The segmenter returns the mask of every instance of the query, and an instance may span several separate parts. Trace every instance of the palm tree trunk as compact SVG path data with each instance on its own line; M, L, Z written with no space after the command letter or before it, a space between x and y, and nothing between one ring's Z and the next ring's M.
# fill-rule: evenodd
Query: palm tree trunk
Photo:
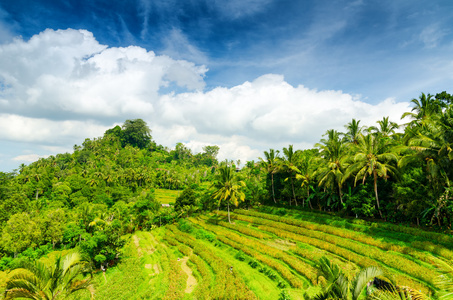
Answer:
M229 203L228 201L227 205L228 211L228 219L229 223L231 223L230 216Z
M298 205L297 202L295 194L294 186L293 181L292 175L291 177L291 182L293 195L296 207Z
M271 173L271 178L272 194L274 203L276 203L275 197L274 186L273 173Z
M310 199L310 190L308 185L307 190L307 197L309 205L311 209L312 211L313 209Z
M380 205L378 197L377 182L377 175L376 171L373 172L374 178L374 188L375 194L377 205L378 210L381 218L383 218L382 213L380 209Z

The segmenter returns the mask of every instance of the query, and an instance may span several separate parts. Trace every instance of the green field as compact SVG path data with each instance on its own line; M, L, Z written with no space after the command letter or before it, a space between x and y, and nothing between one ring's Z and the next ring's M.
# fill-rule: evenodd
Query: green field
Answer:
M248 210L237 210L231 214L232 224L228 223L225 212L218 212L182 220L177 224L159 228L150 232L137 232L131 236L123 252L123 258L118 266L108 269L105 275L98 273L94 278L97 290L96 299L152 299L285 299L282 295L289 295L290 299L304 299L304 294L312 295L319 291L323 280L318 278L316 263L321 257L327 257L342 269L348 278L352 278L361 269L368 266L378 266L398 285L411 287L428 295L434 295L437 291L435 280L440 274L433 263L439 258L453 259L453 238L447 235L427 232L417 229L392 225L349 221L321 214L286 210L284 216Z
M178 190L160 189L156 189L155 192L155 196L157 201L164 204L171 204L175 203L177 196L182 192Z

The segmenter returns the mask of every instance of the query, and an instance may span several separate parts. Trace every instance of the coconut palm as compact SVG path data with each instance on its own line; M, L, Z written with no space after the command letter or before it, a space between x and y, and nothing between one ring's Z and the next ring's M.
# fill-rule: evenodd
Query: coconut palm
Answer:
M346 141L353 144L357 144L357 140L359 135L361 134L364 127L359 125L360 124L360 120L351 119L353 120L346 125L345 126L346 131L345 138Z
M282 159L282 169L286 172L288 173L291 184L293 197L294 199L295 204L297 207L297 202L294 187L294 175L292 174L297 174L301 171L297 168L295 164L296 160L296 156L294 151L293 150L293 145L289 145L289 147L287 148L283 148L284 157ZM289 204L291 205L291 198Z
M409 124L413 125L420 124L425 124L434 116L438 114L442 111L442 106L439 100L435 99L433 95L421 93L418 99L412 99L411 102L415 105L410 112L406 112L402 115L402 119L408 116L414 120Z
M374 133L382 135L384 137L388 137L394 134L395 134L395 130L399 128L399 126L396 122L389 121L389 117L383 117L383 119L376 122L380 126L371 126L369 129L370 132L374 132Z
M218 200L219 206L222 201L226 202L228 210L228 219L231 224L230 215L230 204L237 206L240 201L245 201L245 193L241 190L245 185L244 181L240 180L238 174L236 173L234 168L226 163L225 163L219 167L213 183L213 187L215 190L212 196L214 199Z
M317 166L315 163L317 151L313 149L314 150L307 150L303 151L298 162L298 169L300 170L300 174L296 174L296 179L301 181L301 187L306 188L307 194L307 200L311 209L314 209L310 200L310 185L314 182L315 178L315 171ZM303 199L303 208L305 205L305 199Z
M318 177L320 187L328 188L332 190L338 189L338 192L341 204L343 205L342 194L343 177L346 164L347 144L340 139L340 133L335 130L328 130L326 134L328 138L326 139L322 139L321 142L315 145L320 151L321 160L319 163L320 166L316 172L316 176Z
M382 219L378 194L377 184L378 176L387 179L389 175L397 176L398 173L396 167L398 160L398 156L396 152L392 151L392 145L388 139L385 139L377 135L369 134L367 135L360 135L358 139L358 143L354 148L354 154L352 158L353 162L346 170L342 181L344 181L353 174L355 174L355 185L360 178L363 184L368 176L372 176L374 181L374 188L377 208Z
M363 269L351 280L345 275L339 266L333 263L327 257L322 257L318 263L318 279L323 276L325 283L324 287L320 292L309 299L314 300L334 299L355 300L359 299L360 296L368 284L374 277L383 275L383 271L375 266L369 267Z
M64 256L59 256L50 264L46 264L36 260L30 260L22 261L18 266L18 270L10 278L6 284L6 289L4 295L5 299L23 299L50 300L65 299L69 295L86 289L94 299L94 289L90 279L82 279L84 274L89 273L89 267L88 262L84 260L78 252L72 252Z
M440 299L453 299L453 261L446 261L442 259L437 259L437 265L442 274L436 278L435 282L437 287L442 290L441 291L441 295Z
M261 166L265 169L267 173L271 175L271 181L272 195L274 203L276 203L274 187L274 174L278 172L279 168L279 162L278 164L279 154L279 150L275 151L274 149L270 149L268 153L268 151L264 151L265 159L259 158Z
M412 132L413 134L409 140L407 146L416 152L407 156L403 162L406 163L414 159L421 159L426 162L426 169L431 188L435 199L430 210L435 211L431 219L431 223L436 217L440 226L440 224L446 201L450 196L451 184L453 177L453 108L449 107L442 113L434 117L423 125L418 126L417 130Z

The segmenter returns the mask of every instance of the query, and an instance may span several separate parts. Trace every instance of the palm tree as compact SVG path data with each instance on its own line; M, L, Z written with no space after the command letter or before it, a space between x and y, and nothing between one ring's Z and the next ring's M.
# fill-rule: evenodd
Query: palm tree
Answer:
M450 197L448 194L451 189L451 183L453 179L453 170L452 166L453 158L453 108L449 107L442 113L430 119L431 120L422 125L418 126L417 130L413 132L413 136L408 140L408 147L416 152L404 157L409 162L414 159L418 158L426 162L427 177L430 182L430 187L434 195L435 200L431 208L434 212L431 223L436 217L440 226L441 218L441 212L446 201Z
M268 151L264 151L265 159L259 158L261 166L265 169L267 173L271 175L271 179L272 195L274 203L276 203L274 187L274 174L278 172L279 168L278 159L279 150L275 151L274 149L270 149L268 153Z
M343 206L342 195L343 173L344 173L346 162L347 145L340 138L340 133L335 130L328 130L326 134L329 139L322 139L320 143L314 145L320 149L320 155L322 159L320 166L316 172L316 174L319 179L319 187L323 186L332 190L338 189L340 202Z
M357 144L357 140L359 135L361 134L364 127L359 125L360 124L360 120L351 119L353 120L346 125L345 124L345 128L347 131L345 135L345 137L346 141L353 144Z
M440 299L453 299L453 261L448 261L441 259L437 258L436 260L438 268L441 272L442 274L436 278L435 282L437 287L441 289L441 295Z
M436 115L442 111L442 106L441 102L433 97L433 95L421 93L418 99L412 99L411 102L415 105L410 112L406 112L402 115L401 120L407 116L411 117L415 120L409 123L413 125L420 124L424 124L429 121L432 117Z
M363 269L351 280L345 275L338 265L334 264L327 257L322 257L318 263L318 278L323 277L326 283L324 287L320 292L309 299L315 300L334 299L357 300L367 285L374 277L383 275L383 271L380 269L374 266Z
M11 276L6 285L6 289L4 295L5 299L24 299L51 300L64 299L69 295L82 290L86 290L90 292L92 300L94 297L94 289L90 279L81 279L82 275L90 272L88 262L82 259L80 253L76 252L72 252L64 256L58 256L52 264L45 264L39 261L22 261L18 266L18 272Z
M245 201L245 194L241 190L245 185L244 181L240 180L234 168L226 163L225 163L218 168L218 174L216 174L214 179L213 186L215 190L212 196L214 199L218 200L219 206L222 201L226 202L228 210L228 219L231 224L230 215L230 204L237 206L240 201Z
M285 171L289 174L289 178L291 183L293 197L295 202L296 207L297 206L297 202L294 187L294 178L293 174L296 173L296 174L301 172L300 171L295 165L295 153L293 150L293 145L289 145L289 147L287 148L283 148L284 158L283 156L282 162L282 166ZM290 206L291 204L291 199L290 202Z
M370 132L375 132L373 133L379 134L385 137L389 137L395 133L395 130L399 128L399 126L396 122L389 121L389 117L383 117L383 119L376 122L377 124L378 122L379 127L373 126L372 125L369 129Z
M344 182L350 175L355 174L355 185L360 178L364 183L368 175L369 176L373 176L375 196L376 200L377 208L382 219L382 213L380 209L380 205L378 196L377 181L378 177L382 177L386 180L389 175L397 176L397 170L395 166L398 161L398 157L396 153L392 151L392 146L388 139L384 139L379 136L368 134L368 135L359 135L358 143L355 147L354 151L353 162L346 170L343 179Z
M314 180L315 170L317 166L315 163L315 152L312 150L306 150L302 152L302 154L298 162L298 169L300 170L300 174L296 174L296 179L301 181L301 187L305 187L307 191L307 200L311 209L313 209L310 199L310 186ZM305 199L303 199L303 208L305 205Z

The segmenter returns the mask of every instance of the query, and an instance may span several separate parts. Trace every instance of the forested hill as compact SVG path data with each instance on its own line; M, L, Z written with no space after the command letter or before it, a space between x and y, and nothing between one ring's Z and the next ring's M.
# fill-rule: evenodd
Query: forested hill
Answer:
M54 249L79 247L98 267L104 263L115 263L124 241L122 237L139 229L149 229L169 223L198 211L209 211L215 208L250 207L263 204L296 206L300 209L333 212L345 217L369 219L426 227L449 232L453 215L452 187L453 173L453 108L451 95L444 92L434 96L422 94L419 98L412 100L413 109L403 115L411 120L406 124L397 124L385 116L372 127L365 128L355 119L345 125L344 132L329 129L314 149L299 150L290 145L280 150L268 149L258 161L245 162L242 169L237 168L234 161L217 162L219 148L214 145L204 147L204 152L195 154L179 142L172 151L152 141L151 131L143 120L126 120L123 125L107 130L103 137L85 140L80 146L74 145L74 152L43 158L27 166L21 165L17 172L0 173L0 202L1 250L0 270L10 267L16 256L38 257ZM161 189L181 191L174 206L163 207L154 195Z
M2 229L1 244L2 250L0 268L5 267L12 257L28 249L27 255L39 256L55 247L69 248L78 245L98 263L114 260L122 243L120 237L139 228L148 229L155 224L164 224L178 217L173 208L161 208L161 204L154 199L154 189L160 188L179 190L190 187L196 191L203 190L213 173L213 166L217 165L216 155L219 149L217 146L205 146L204 152L194 155L182 144L178 144L175 150L170 151L152 141L151 132L143 120L126 120L122 127L117 126L107 131L103 137L85 140L81 146L75 145L73 154L67 153L40 159L28 166L21 165L17 173L0 173L0 225Z

